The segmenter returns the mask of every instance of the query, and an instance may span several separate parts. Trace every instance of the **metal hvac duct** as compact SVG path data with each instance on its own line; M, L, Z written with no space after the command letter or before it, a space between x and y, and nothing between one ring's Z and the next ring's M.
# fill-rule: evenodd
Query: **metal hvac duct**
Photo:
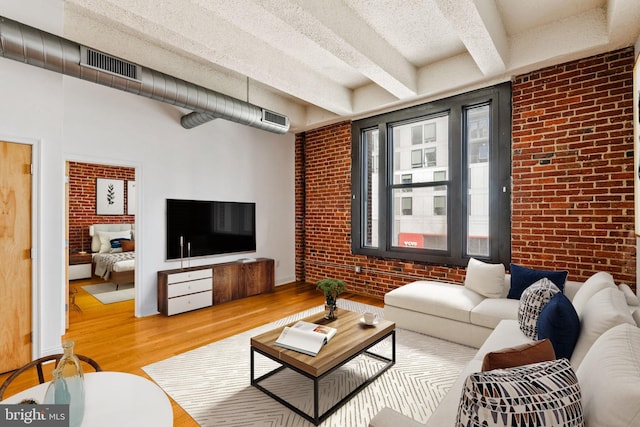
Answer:
M182 126L189 129L214 119L220 118L256 128L280 134L286 133L289 128L289 119L285 116L216 92L92 49L71 41L0 16L0 56L138 95L194 111L182 117L181 122Z

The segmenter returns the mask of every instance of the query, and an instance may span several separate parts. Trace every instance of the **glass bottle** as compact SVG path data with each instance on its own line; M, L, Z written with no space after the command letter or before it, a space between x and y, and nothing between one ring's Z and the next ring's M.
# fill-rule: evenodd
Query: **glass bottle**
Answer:
M69 409L70 427L80 427L84 415L85 401L85 395L83 373L79 359L73 354L74 342L70 340L62 343L64 353L53 373L53 378L46 392L45 396L44 403L69 404Z
M52 371L52 379L46 391L43 403L48 404L70 404L70 397L67 385L65 379L61 377L61 373L57 368Z

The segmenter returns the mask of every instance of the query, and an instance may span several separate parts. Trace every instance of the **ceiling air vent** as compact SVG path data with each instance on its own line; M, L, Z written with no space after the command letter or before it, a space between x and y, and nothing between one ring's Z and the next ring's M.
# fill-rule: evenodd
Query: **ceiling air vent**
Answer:
M81 65L85 66L111 74L137 81L140 81L140 67L136 64L128 62L116 57L115 57L81 45Z
M288 117L268 110L262 109L262 122L264 122L283 127L289 127L289 121Z

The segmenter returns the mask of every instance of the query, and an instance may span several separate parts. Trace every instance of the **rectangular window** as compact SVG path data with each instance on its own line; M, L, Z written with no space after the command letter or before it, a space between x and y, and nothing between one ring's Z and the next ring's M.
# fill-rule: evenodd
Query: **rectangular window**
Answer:
M402 211L402 215L412 215L413 209L412 197L403 197L401 200Z
M430 167L435 167L437 163L436 158L436 148L434 147L432 148L425 148L424 152L425 156L425 166Z
M426 236L441 236L445 242L443 247L441 242L437 246L421 244L412 247L417 250L427 248L435 250L447 250L446 244L448 232L446 213L446 207L442 215L435 215L434 212L435 187L430 186L426 187L413 187L412 197L408 198L404 194L399 187L393 190L393 200L395 205L399 207L397 212L394 208L394 214L392 222L392 246L405 246L406 236L422 236L415 241L423 241ZM407 213L409 208L411 209L411 214ZM405 199L410 199L410 205Z
M442 181L446 181L446 170L442 170L444 171L434 171L433 179L435 182ZM435 190L441 191L445 191L446 189L446 185L442 186L435 187Z
M423 155L423 151L422 149L418 149L416 150L412 150L411 153L411 167L414 168L422 168L423 164L422 155Z
M435 216L441 216L446 215L446 196L434 196L433 203L434 207L433 212Z
M468 173L467 182L467 192L468 196L466 238L467 236L467 256L488 257L490 254L488 245L477 244L482 240L487 241L490 234L489 192L490 188L489 173L490 169L489 154L489 132L488 127L490 120L490 105L468 107L464 112L464 119L467 124L467 131L465 137L468 152L469 152L467 169Z
M365 197L362 211L364 222L364 229L362 245L366 247L377 247L379 243L378 238L378 229L379 205L378 201L379 183L379 152L378 129L369 129L362 132L362 152L364 155L362 183L362 193Z
M393 204L398 207L392 210L393 214L390 220L393 224L391 232L392 245L411 248L416 250L427 248L437 250L442 248L442 242L435 246L425 246L424 236L442 235L446 250L447 223L446 218L446 211L439 218L434 214L433 201L434 191L442 186L436 186L436 177L445 178L449 166L445 164L439 166L441 174L435 176L432 168L436 166L438 156L442 156L442 163L447 161L449 149L449 141L447 137L449 126L449 117L447 113L439 113L421 118L419 121L402 122L394 123L389 134L388 146L390 146L393 158L392 180ZM414 128L425 129L439 127L443 129L439 134L442 140L430 143L431 147L415 149L413 144ZM410 155L412 159L419 153L423 162L417 169L412 161L410 165L404 159ZM408 214L408 207L403 200L407 192L411 192L411 215ZM412 246L406 242L415 242Z
M510 183L511 159L511 84L503 84L352 122L354 162L352 169L353 198L352 203L352 253L392 259L422 261L437 264L466 266L471 256L490 262L509 263L511 242ZM375 139L376 144L374 155L370 146ZM378 162L379 169L374 169L370 162Z
M422 139L422 125L418 126L415 126L411 127L411 141L412 145L415 145L422 144L423 140Z
M410 184L414 181L413 180L412 174L405 174L401 175L401 182L406 185ZM410 188L403 188L403 192L410 192L413 190Z
M436 141L436 124L434 123L428 123L424 125L424 141L425 143L434 142Z

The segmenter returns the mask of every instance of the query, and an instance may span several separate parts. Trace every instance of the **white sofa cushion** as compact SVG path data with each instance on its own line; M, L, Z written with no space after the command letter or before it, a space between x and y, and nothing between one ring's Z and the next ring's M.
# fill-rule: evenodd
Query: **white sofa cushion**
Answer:
M435 411L427 421L427 427L446 427L455 425L461 394L468 376L476 372L481 371L482 364L482 360L473 359L465 367L452 386L439 404ZM400 423L390 424L389 427L405 427Z
M503 264L491 264L480 261L473 258L470 258L467 266L464 285L468 288L488 298L500 298L503 293L504 286L505 268Z
M502 320L495 328L479 349L473 359L481 363L487 353L500 350L506 348L520 345L531 342L531 339L525 336L523 332L519 329L519 324L517 320Z
M384 300L385 304L441 317L470 323L470 311L483 300L483 296L463 286L431 281L416 281L393 290L385 295Z
M583 359L595 341L605 332L615 326L625 323L635 325L634 321L623 294L614 286L601 290L590 298L587 302L582 312L581 327L581 331L573 353L571 357L571 362L575 368L579 368Z
M640 301L637 296L629 286L630 285L624 284L619 284L618 288L625 296L626 301L629 306L636 306L640 305Z
M608 272L597 272L586 280L579 288L573 298L572 302L580 319L582 316L582 310L589 299L598 292L608 287L615 288L616 286L613 277Z
M622 324L610 329L601 335L586 355L576 372L582 390L584 414L589 426L628 427L640 425L640 329L634 325Z
M495 328L501 320L508 319L517 320L519 302L518 300L502 298L487 298L480 302L471 312L470 317L471 323L490 328Z

